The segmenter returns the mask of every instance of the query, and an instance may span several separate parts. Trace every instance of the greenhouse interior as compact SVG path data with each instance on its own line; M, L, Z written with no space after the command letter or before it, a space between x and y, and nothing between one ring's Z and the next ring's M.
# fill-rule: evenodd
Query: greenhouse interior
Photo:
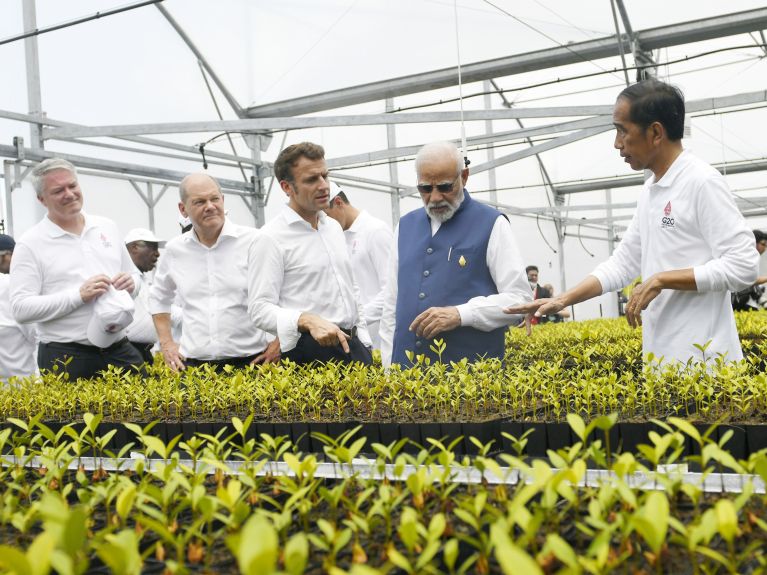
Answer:
M767 7L759 1L493 0L5 0L0 8L0 63L6 79L0 92L0 469L0 573L44 575L51 573L450 574L767 573L767 255L767 150L758 126L767 126Z

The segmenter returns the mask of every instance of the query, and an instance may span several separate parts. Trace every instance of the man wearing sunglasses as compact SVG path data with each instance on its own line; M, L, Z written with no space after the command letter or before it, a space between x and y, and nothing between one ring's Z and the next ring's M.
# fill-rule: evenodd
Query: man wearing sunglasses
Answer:
M417 185L424 207L403 216L395 233L381 327L382 359L385 366L395 362L407 366L415 356L423 355L446 362L467 358L471 361L484 357L503 358L505 332L508 326L518 322L518 318L504 316L503 309L508 302L525 303L532 299L523 264L508 220L498 211L472 199L464 188L469 173L457 148L450 142L436 142L423 147L416 156ZM440 351L435 339L444 341L444 349Z

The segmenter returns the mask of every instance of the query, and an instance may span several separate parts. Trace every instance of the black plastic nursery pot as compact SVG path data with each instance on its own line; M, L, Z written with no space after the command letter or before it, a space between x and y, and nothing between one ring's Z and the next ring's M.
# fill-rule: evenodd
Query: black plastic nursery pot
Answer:
M367 438L362 453L373 454L372 443L388 445L402 439L410 440L402 447L405 452L416 453L421 446L433 450L438 449L428 439L438 440L446 447L453 444L453 451L458 455L480 453L480 447L469 438L474 438L491 454L505 452L514 454L520 447L520 441L524 436L523 454L533 457L546 457L548 450L565 449L580 441L567 423L526 421L493 420L482 422L270 422L252 422L244 438L259 440L263 434L273 437L287 436L303 452L323 453L326 444L317 433L336 439L345 432L359 426L356 436ZM724 447L737 459L745 459L752 453L767 448L767 424L750 424L746 425L722 424L709 437L716 442L730 434ZM196 434L215 436L226 428L225 436L236 432L230 422L158 422L148 432L167 443L180 435L175 450L180 449L178 444L191 438ZM649 432L665 433L662 427L650 422L619 422L609 430L609 447L612 453L627 452L636 453L638 445L651 443ZM129 443L140 445L138 437L120 422L101 422L97 434L102 437L115 431L105 448L115 453ZM685 455L699 455L700 447L696 440L686 437ZM596 429L590 434L588 441L600 440L606 448L608 438L603 430ZM55 435L67 423L59 421L44 422ZM696 422L692 424L702 436L711 425ZM84 428L84 422L73 422L72 426L79 434ZM0 425L22 431L16 426L6 421ZM143 428L147 422L135 422Z

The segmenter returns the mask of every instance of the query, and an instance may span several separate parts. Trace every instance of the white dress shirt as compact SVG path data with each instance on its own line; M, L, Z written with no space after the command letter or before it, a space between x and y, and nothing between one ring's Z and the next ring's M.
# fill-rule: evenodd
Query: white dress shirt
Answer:
M637 203L637 210L622 240L613 255L591 272L601 283L604 293L617 290L627 285L638 276L647 279L657 272L693 268L698 291L663 290L642 313L643 333L643 352L685 363L691 358L708 360L725 353L728 360L742 359L742 353L730 301L730 292L747 288L756 281L760 256L755 248L753 235L736 206L723 175L688 151L683 151L657 183L653 177L646 182ZM710 342L704 356L694 345Z
M253 244L248 261L249 307L250 316L258 327L279 337L282 353L294 349L301 335L298 330L298 319L303 312L316 314L344 329L358 326L358 338L366 345L371 345L360 310L358 289L354 281L350 260L341 226L323 212L319 212L318 229L314 229L288 205L278 216L263 227L262 232Z
M140 344L148 344L158 342L158 337L151 314L149 310L149 294L152 282L149 273L141 273L139 282L137 285L138 294L135 299L134 321L126 328L126 334L130 341ZM173 329L180 328L182 309L177 305L173 304L171 307L171 325Z
M487 296L480 296L472 298L465 303L457 306L461 321L461 326L468 327L487 332L501 327L519 323L520 316L505 314L502 309L532 301L532 295L525 268L508 220L504 217L497 217L490 234L486 255L486 264L499 293ZM389 265L389 276L385 291L384 305L380 328L382 364L388 367L391 363L395 325L395 317L398 288L398 243L399 225L394 231L394 238ZM442 223L430 216L432 238L436 234Z
M392 231L385 223L362 210L349 228L344 232L350 256L354 278L359 288L363 316L374 348L380 349L379 325L383 309L384 291L388 269L387 267L393 238Z
M235 224L227 218L215 244L209 248L199 241L193 229L168 241L150 289L149 306L151 314L170 313L178 291L183 303L183 329L180 344L180 352L184 357L207 360L249 356L263 351L274 338L255 327L247 316L247 264L249 247L259 233L256 229Z
M21 325L16 322L11 313L9 286L9 274L0 274L0 343L0 383L12 377L22 378L34 375L37 369L36 360L36 330L33 324Z
M135 283L139 281L139 273L132 261L116 224L107 218L82 213L85 221L82 233L78 235L65 231L45 216L40 222L26 232L16 244L11 264L11 309L18 323L37 323L40 342L74 342L92 346L87 337L87 328L93 312L94 301L83 303L79 289L87 279L102 273L111 278L121 272L132 273Z

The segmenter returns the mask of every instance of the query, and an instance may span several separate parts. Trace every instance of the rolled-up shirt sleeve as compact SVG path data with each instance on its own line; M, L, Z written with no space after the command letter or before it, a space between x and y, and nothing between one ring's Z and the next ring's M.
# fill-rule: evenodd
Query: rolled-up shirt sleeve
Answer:
M253 323L260 329L279 337L281 351L286 352L294 349L300 337L298 321L302 311L279 307L279 301L284 275L284 265L282 253L275 239L263 232L250 246L248 258L248 310Z
M43 283L42 271L36 258L29 246L20 243L16 245L11 263L10 278L10 293L11 311L16 321L21 324L43 322L54 320L67 315L84 304L80 292L80 286L76 286L49 294L41 295Z
M475 297L460 305L456 306L461 318L461 325L487 332L518 322L520 318L503 312L504 308L527 302L532 300L532 293L528 283L522 259L512 232L510 223L504 216L499 216L496 220L489 238L486 257L486 262L491 276L498 290L497 294Z
M591 273L601 284L603 294L621 289L629 284L641 274L641 237L639 229L639 208L631 221L627 230L612 256L597 266Z
M702 292L727 290L735 292L748 288L756 282L759 268L759 254L756 248L753 234L747 227L723 178L708 178L702 185L706 188L695 195L697 203L698 228L711 250L713 258L704 264L693 267L697 289Z

